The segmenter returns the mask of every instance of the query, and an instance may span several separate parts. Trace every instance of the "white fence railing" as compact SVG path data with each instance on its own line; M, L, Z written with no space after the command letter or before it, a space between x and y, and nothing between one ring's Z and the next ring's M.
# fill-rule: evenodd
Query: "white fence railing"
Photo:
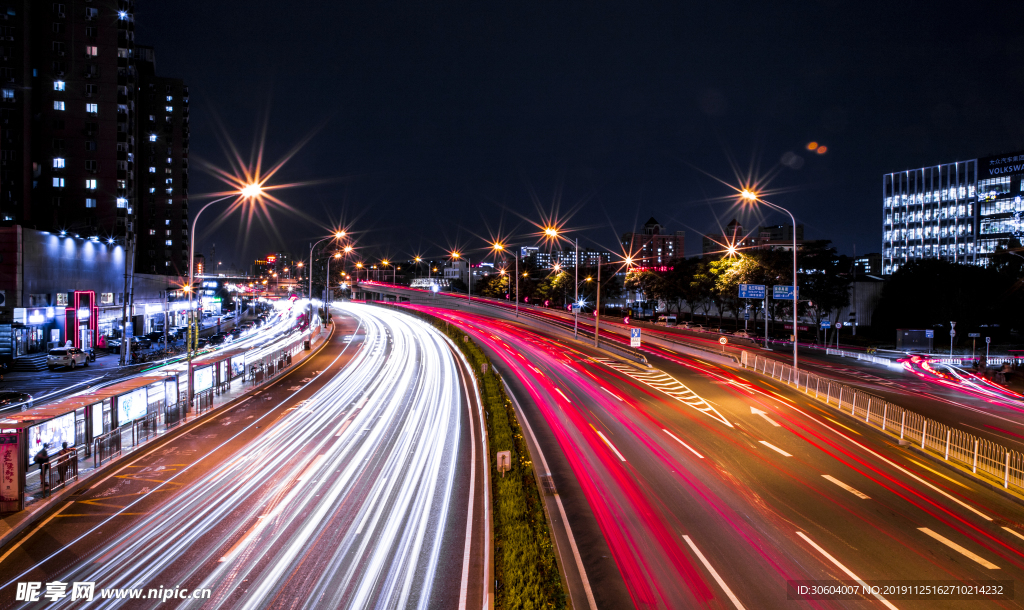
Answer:
M794 371L792 366L745 351L741 355L741 365L764 374L789 385L828 404L877 429L913 444L948 461L952 461L1001 484L1005 488L1013 487L1017 491L1024 491L1024 455L998 444L930 419L867 392L806 371Z

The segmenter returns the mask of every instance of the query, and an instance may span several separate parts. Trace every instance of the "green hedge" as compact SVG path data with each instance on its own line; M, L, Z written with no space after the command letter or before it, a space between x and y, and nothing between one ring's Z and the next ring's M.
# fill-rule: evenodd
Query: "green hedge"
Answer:
M484 352L460 328L425 314L419 315L446 334L457 344L473 368L483 401L487 422L491 471L491 492L494 520L495 608L499 610L566 609L566 593L559 573L549 528L526 442L512 405L504 390L501 380ZM498 451L511 451L513 468L503 477L496 468Z

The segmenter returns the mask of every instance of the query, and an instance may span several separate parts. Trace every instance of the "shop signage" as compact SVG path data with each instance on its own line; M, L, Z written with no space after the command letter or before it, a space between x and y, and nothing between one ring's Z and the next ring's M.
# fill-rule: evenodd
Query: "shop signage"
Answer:
M1015 173L1024 173L1024 153L1013 153L1015 154L997 156L978 159L977 173L979 179Z

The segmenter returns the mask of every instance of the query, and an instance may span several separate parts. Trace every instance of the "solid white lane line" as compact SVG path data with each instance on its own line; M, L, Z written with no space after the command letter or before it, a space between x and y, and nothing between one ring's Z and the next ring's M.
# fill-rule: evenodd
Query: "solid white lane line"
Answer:
M14 545L2 556L0 556L0 563L1 563L33 535L41 529L51 520L72 505L75 501L70 501L41 523L27 535Z
M781 449L767 442L762 440L760 443L773 450L787 457L792 457L792 455Z
M602 432L597 431L598 434L602 439L613 451L617 455L621 461L627 461L609 440L608 440Z
M577 544L571 530L570 524L557 490L554 496L570 545L585 594L591 610L597 610L596 602L587 575L585 571ZM503 382L507 394L512 401L519 416L519 420L525 427L530 436L533 447L537 450L544 472L550 476L551 471L530 424L510 387L507 383ZM488 494L484 494L485 499Z
M744 610L744 607L705 557L692 541L688 535L682 535L683 538L687 543L729 598L738 610Z
M832 563L863 587L868 589L868 585L851 571L833 557L826 551L802 532L798 531L796 533ZM873 592L873 596L880 601L891 610L897 610L897 608L882 596Z
M561 395L564 400L569 403L572 404L570 400L562 393L560 389L556 388L555 388L557 392Z
M867 495L848 485L829 475L822 475L822 477L858 497L862 499L871 499Z
M670 436L680 444L697 456L699 458L703 459L704 457L699 453L691 447L676 436L666 429L663 429L664 432Z
M620 402L624 402L623 399L606 389L606 388L602 387L601 389L603 390L614 398L620 401Z
M952 549L971 559L989 570L1001 568L965 548L935 532L927 528L917 528L922 532Z
M1001 528L1020 539L1024 540L1024 535L1021 534L1014 530L1004 526Z
M468 510L461 584L460 590L459 609L465 610L468 597L468 585L470 568L473 522L473 515L475 499L475 473L476 467L475 434L473 422L472 403L469 394L469 385L467 381L463 366L458 366L459 375L462 382L466 403L469 425L471 455L470 460L470 477ZM452 348L455 353L459 351Z

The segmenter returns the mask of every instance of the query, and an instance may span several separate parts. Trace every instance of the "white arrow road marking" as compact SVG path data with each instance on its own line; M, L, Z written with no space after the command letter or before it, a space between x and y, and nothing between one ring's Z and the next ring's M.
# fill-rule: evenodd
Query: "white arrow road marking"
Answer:
M851 493L859 498L864 499L871 499L867 495L829 475L822 475L822 477L840 487Z
M757 415L761 417L770 424L775 427L780 427L780 424L769 418L767 412L763 411L752 406L750 408L752 414Z
M999 567L974 553L933 531L928 528L918 528L918 530L978 563L988 569L1000 569Z
M787 457L792 457L792 455L781 449L767 442L762 440L760 443L773 450Z

